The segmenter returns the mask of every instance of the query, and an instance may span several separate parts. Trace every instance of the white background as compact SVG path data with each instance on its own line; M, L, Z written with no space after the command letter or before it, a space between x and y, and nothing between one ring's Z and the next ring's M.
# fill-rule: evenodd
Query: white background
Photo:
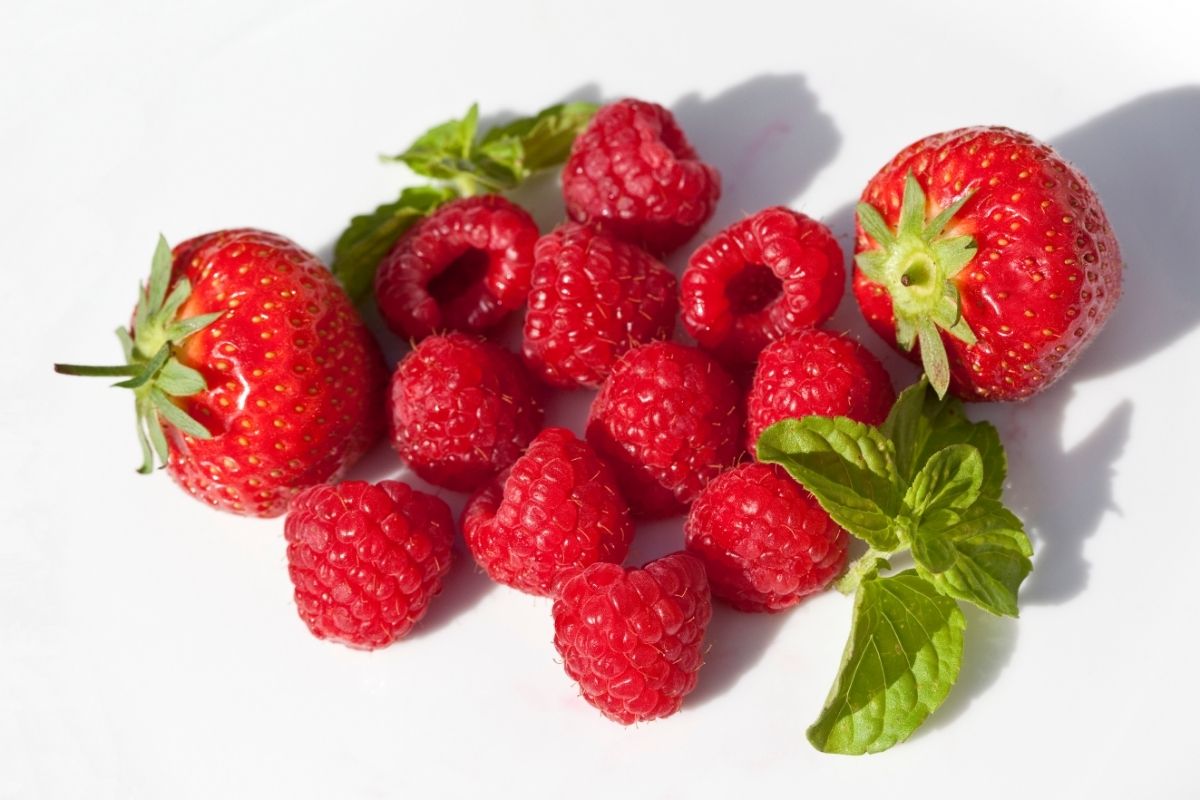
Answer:
M1197 693L1197 367L1200 354L1200 72L1194 3L811 4L487 3L8 3L0 6L0 228L4 233L0 318L4 346L0 417L0 798L581 796L702 797L926 796L931 791L981 797L1196 796ZM583 704L555 659L548 602L492 586L463 559L417 635L379 653L360 653L312 639L296 617L286 573L280 523L211 513L159 475L138 478L130 398L103 384L52 376L51 361L110 362L159 230L173 242L214 228L251 225L282 232L325 257L348 217L393 197L409 174L375 160L479 99L486 117L531 112L561 98L611 99L630 94L672 106L702 155L724 172L725 194L707 233L767 204L784 203L828 221L845 243L852 225L848 207L869 177L899 148L924 134L965 124L1003 123L1048 139L1090 177L1102 196L1127 258L1126 294L1111 323L1066 379L1025 405L972 408L1001 427L1012 465L1008 501L1028 520L1038 550L1017 623L970 613L963 676L946 704L912 740L883 755L855 759L817 754L803 738L831 682L849 622L850 601L831 592L771 619L717 611L699 688L676 717L624 730ZM678 522L641 530L634 558L644 559L680 546ZM552 182L524 194L545 227L562 215ZM401 473L385 446L355 473L372 479ZM556 406L553 418L579 425L587 397ZM854 304L846 301L833 326L863 332ZM890 358L898 382L914 372Z

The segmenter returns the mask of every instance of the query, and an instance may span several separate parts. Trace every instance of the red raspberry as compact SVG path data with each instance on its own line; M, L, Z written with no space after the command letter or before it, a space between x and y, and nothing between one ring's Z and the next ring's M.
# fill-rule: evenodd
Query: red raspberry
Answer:
M816 329L806 329L772 343L762 351L747 399L747 448L754 454L757 439L766 428L782 419L803 417L807 415L846 416L866 424L878 425L885 419L896 396L889 375L875 356L863 346L847 336Z
M425 613L431 598L438 594L452 561L453 520L445 502L394 480L374 485L360 481L310 486L294 498L284 524L289 568L299 614L316 638L336 640L356 648L375 649L407 635Z
M604 232L639 245L656 255L666 255L690 239L713 214L720 192L720 176L716 169L700 161L670 112L657 104L628 99L601 108L583 133L576 138L563 171L563 193L568 215L575 221L600 228Z
M550 428L542 431L503 477L480 490L464 509L462 524L465 539L478 564L495 580L533 594L550 595L557 574L566 567L581 568L600 561L618 564L624 559L633 535L633 523L610 470L586 443L564 428Z
M514 462L542 426L544 413L537 388L518 357L501 347L466 334L453 333L426 338L398 364L389 392L392 443L403 460L426 481L455 491L472 491Z
M536 224L526 211L497 195L484 195L450 201L416 224L400 238L380 264L375 279L375 295L381 314L390 329L398 335L415 340L446 329L480 332L497 324L507 313L522 306L528 293L534 246L539 234Z
M592 404L586 432L589 443L612 465L622 492L635 516L653 518L682 512L708 482L738 459L743 418L740 392L734 380L711 357L694 348L670 342L655 342L631 350L617 363Z
M725 363L752 363L766 344L796 330L821 324L833 313L843 294L845 278L842 252L828 227L804 215L781 207L771 207L731 225L700 246L691 257L682 278L681 299L684 325L697 342Z
M552 609L555 625L555 646L563 660L565 671L579 684L583 698L612 720L625 724L668 716L678 711L684 697L694 689L702 662L701 644L711 615L710 591L702 563L686 553L674 553L635 570L607 563L596 563L565 580Z
M558 387L597 386L609 373L615 361L631 347L657 339L669 339L675 327L677 279L661 263L637 247L573 223L567 223L539 240L535 252L535 263L524 328L524 354L528 364L550 384Z
M814 497L777 466L758 463L744 464L721 474L707 486L694 503L685 524L686 548L704 562L715 595L739 610L777 612L790 607L804 597L825 588L839 574L845 563L848 536L816 502Z

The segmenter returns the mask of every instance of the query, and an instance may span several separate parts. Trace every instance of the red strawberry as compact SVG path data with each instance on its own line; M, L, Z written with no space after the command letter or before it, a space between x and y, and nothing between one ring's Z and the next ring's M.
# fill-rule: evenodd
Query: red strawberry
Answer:
M527 363L548 383L557 387L596 386L607 376L616 360L631 347L657 339L668 339L674 333L676 306L676 278L658 261L639 248L574 223L567 223L540 239L535 250L535 263L524 328L524 353Z
M549 595L556 577L564 568L585 567L598 561L621 563L633 537L633 523L610 470L586 443L564 428L548 428L539 434L508 472L475 495L464 510L462 524L465 539L478 564L495 580L532 594Z
M702 244L690 258L681 283L681 304L684 326L697 342L727 364L752 363L766 344L796 330L821 324L831 315L842 297L845 277L842 251L828 228L805 215L780 207L772 207L740 220Z
M714 594L739 610L777 612L793 606L804 597L823 589L837 576L845 565L848 536L828 515L812 495L777 466L755 463L740 465L721 474L704 489L691 508L685 527L687 550L704 562Z
M299 613L314 635L365 649L375 649L405 636L424 615L432 597L438 594L452 562L453 522L448 506L441 500L393 480L374 485L357 480L338 484L309 487L294 499L285 523L289 572Z
M174 479L193 496L225 511L267 517L283 514L291 498L303 487L335 479L365 451L383 429L383 392L387 375L379 350L338 283L316 258L282 236L246 228L216 232L188 240L171 251L161 238L148 285L142 292L130 331L119 330L128 365L104 369L58 365L59 372L133 376L118 385L135 390L144 460L141 472L150 472L156 455Z
M774 342L762 351L747 398L747 449L754 454L757 440L766 428L782 419L816 415L829 417L846 416L866 424L877 425L885 419L896 397L889 375L875 356L860 344L847 336L809 328Z
M527 212L498 195L485 195L450 201L418 222L401 237L380 264L375 277L375 295L381 314L391 331L408 339L420 339L436 331L449 329L478 332L491 328L510 312L522 306L527 296L538 228Z
M670 112L660 105L627 98L601 108L584 131L575 140L563 172L563 193L568 215L572 219L638 245L658 256L666 255L690 239L712 215L720 194L720 177L717 170L701 161Z
M965 399L1020 400L1045 388L1065 371L1104 324L1120 296L1123 266L1118 245L1098 198L1083 176L1049 147L1024 134L1002 128L975 127L930 136L904 149L868 183L860 202L854 292L868 323L887 341L915 359L918 352L933 385L942 395L948 387Z
M691 555L676 552L636 570L607 563L597 563L565 579L552 610L555 626L554 642L569 676L578 682L583 698L611 719L626 725L667 716L679 711L684 697L694 689L702 662L702 641L711 616L711 599L703 564Z
M392 379L389 396L392 443L403 460L421 477L432 484L459 491L473 491L516 460L541 427L544 415L537 386L526 371L520 359L502 347L467 334L453 333L426 338L399 363Z
M663 517L682 512L709 481L734 463L742 452L740 442L743 419L740 392L732 377L710 357L697 349L670 342L654 342L629 351L616 365L591 406L586 433L589 443L612 465L623 495L636 517Z

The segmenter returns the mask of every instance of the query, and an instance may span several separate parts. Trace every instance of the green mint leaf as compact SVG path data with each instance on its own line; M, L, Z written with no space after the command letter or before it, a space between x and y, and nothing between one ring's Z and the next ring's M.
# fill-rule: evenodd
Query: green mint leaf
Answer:
M535 172L553 167L565 162L575 138L588 124L598 108L595 104L578 102L554 105L531 117L527 117L490 129L483 138L478 149L480 160L487 160L509 174L514 184L519 183Z
M978 449L966 444L955 444L941 449L928 459L914 478L907 491L904 500L905 506L919 517L930 511L945 509L963 509L969 507L979 498L983 481L983 463Z
M354 217L345 231L341 234L335 247L332 270L354 300L360 300L370 289L379 263L403 234L418 220L456 195L452 189L443 187L416 187L405 189L396 201L379 206L371 213Z
M760 461L779 464L796 480L805 486L837 523L881 552L891 552L901 545L895 521L901 510L902 491L896 470L892 443L877 429L843 417L831 418L810 416L802 419L787 419L772 425L757 439L757 456Z
M961 401L951 396L940 400L930 390L925 377L901 393L880 430L894 443L897 470L903 483L910 485L917 473L935 452L956 444L967 444L977 448L982 459L984 473L981 492L985 496L999 499L1006 476L1006 457L997 431L991 424L984 422L974 423L966 418Z
M891 577L866 580L860 584L855 600L852 627L839 671L819 718L807 731L808 740L819 750L832 753L857 754L879 752L907 739L944 700L958 676L961 664L965 618L955 601L939 593L931 583L909 570Z
M414 172L423 176L445 180L454 180L463 173L472 171L470 160L474 150L479 108L474 103L462 119L451 120L431 128L415 140L409 148L391 159L404 163Z
M912 552L919 573L928 580L943 594L972 603L995 615L1018 616L1017 598L1019 586L1031 570L1032 548L1020 520L993 498L984 497L965 510L940 509L922 519L914 537Z

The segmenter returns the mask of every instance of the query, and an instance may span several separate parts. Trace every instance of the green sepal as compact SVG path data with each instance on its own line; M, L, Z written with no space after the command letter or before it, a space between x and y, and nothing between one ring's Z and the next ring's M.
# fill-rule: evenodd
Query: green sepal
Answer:
M891 296L897 345L907 351L920 343L923 368L940 397L948 391L951 375L946 347L939 334L940 330L970 346L976 344L976 337L961 312L961 302L955 281L977 253L976 241L969 235L942 235L973 194L968 190L927 220L928 197L912 170L906 173L898 220L895 230L889 227L880 211L865 203L858 204L858 217L862 228L878 247L856 254L855 262L866 278L882 286Z
M335 245L332 270L352 299L359 301L370 291L378 265L399 239L413 224L456 196L456 192L448 187L423 186L404 189L397 200L379 206L370 213L354 217Z
M806 733L810 742L822 752L858 755L883 751L908 738L946 698L961 669L965 618L956 603L911 570L893 576L862 581L855 597L851 629L839 671L820 715Z
M152 471L156 460L164 466L170 454L162 420L188 435L202 439L211 438L211 432L174 402L172 398L192 396L208 388L202 374L179 360L180 347L189 337L220 319L224 311L178 319L179 312L191 295L192 287L186 278L180 277L172 284L173 267L171 250L164 237L160 235L153 255L149 283L140 284L132 331L119 327L116 332L126 363L122 365L102 367L56 364L55 371L71 375L125 377L113 386L133 390L137 420L137 434L143 459L138 471L144 474Z

